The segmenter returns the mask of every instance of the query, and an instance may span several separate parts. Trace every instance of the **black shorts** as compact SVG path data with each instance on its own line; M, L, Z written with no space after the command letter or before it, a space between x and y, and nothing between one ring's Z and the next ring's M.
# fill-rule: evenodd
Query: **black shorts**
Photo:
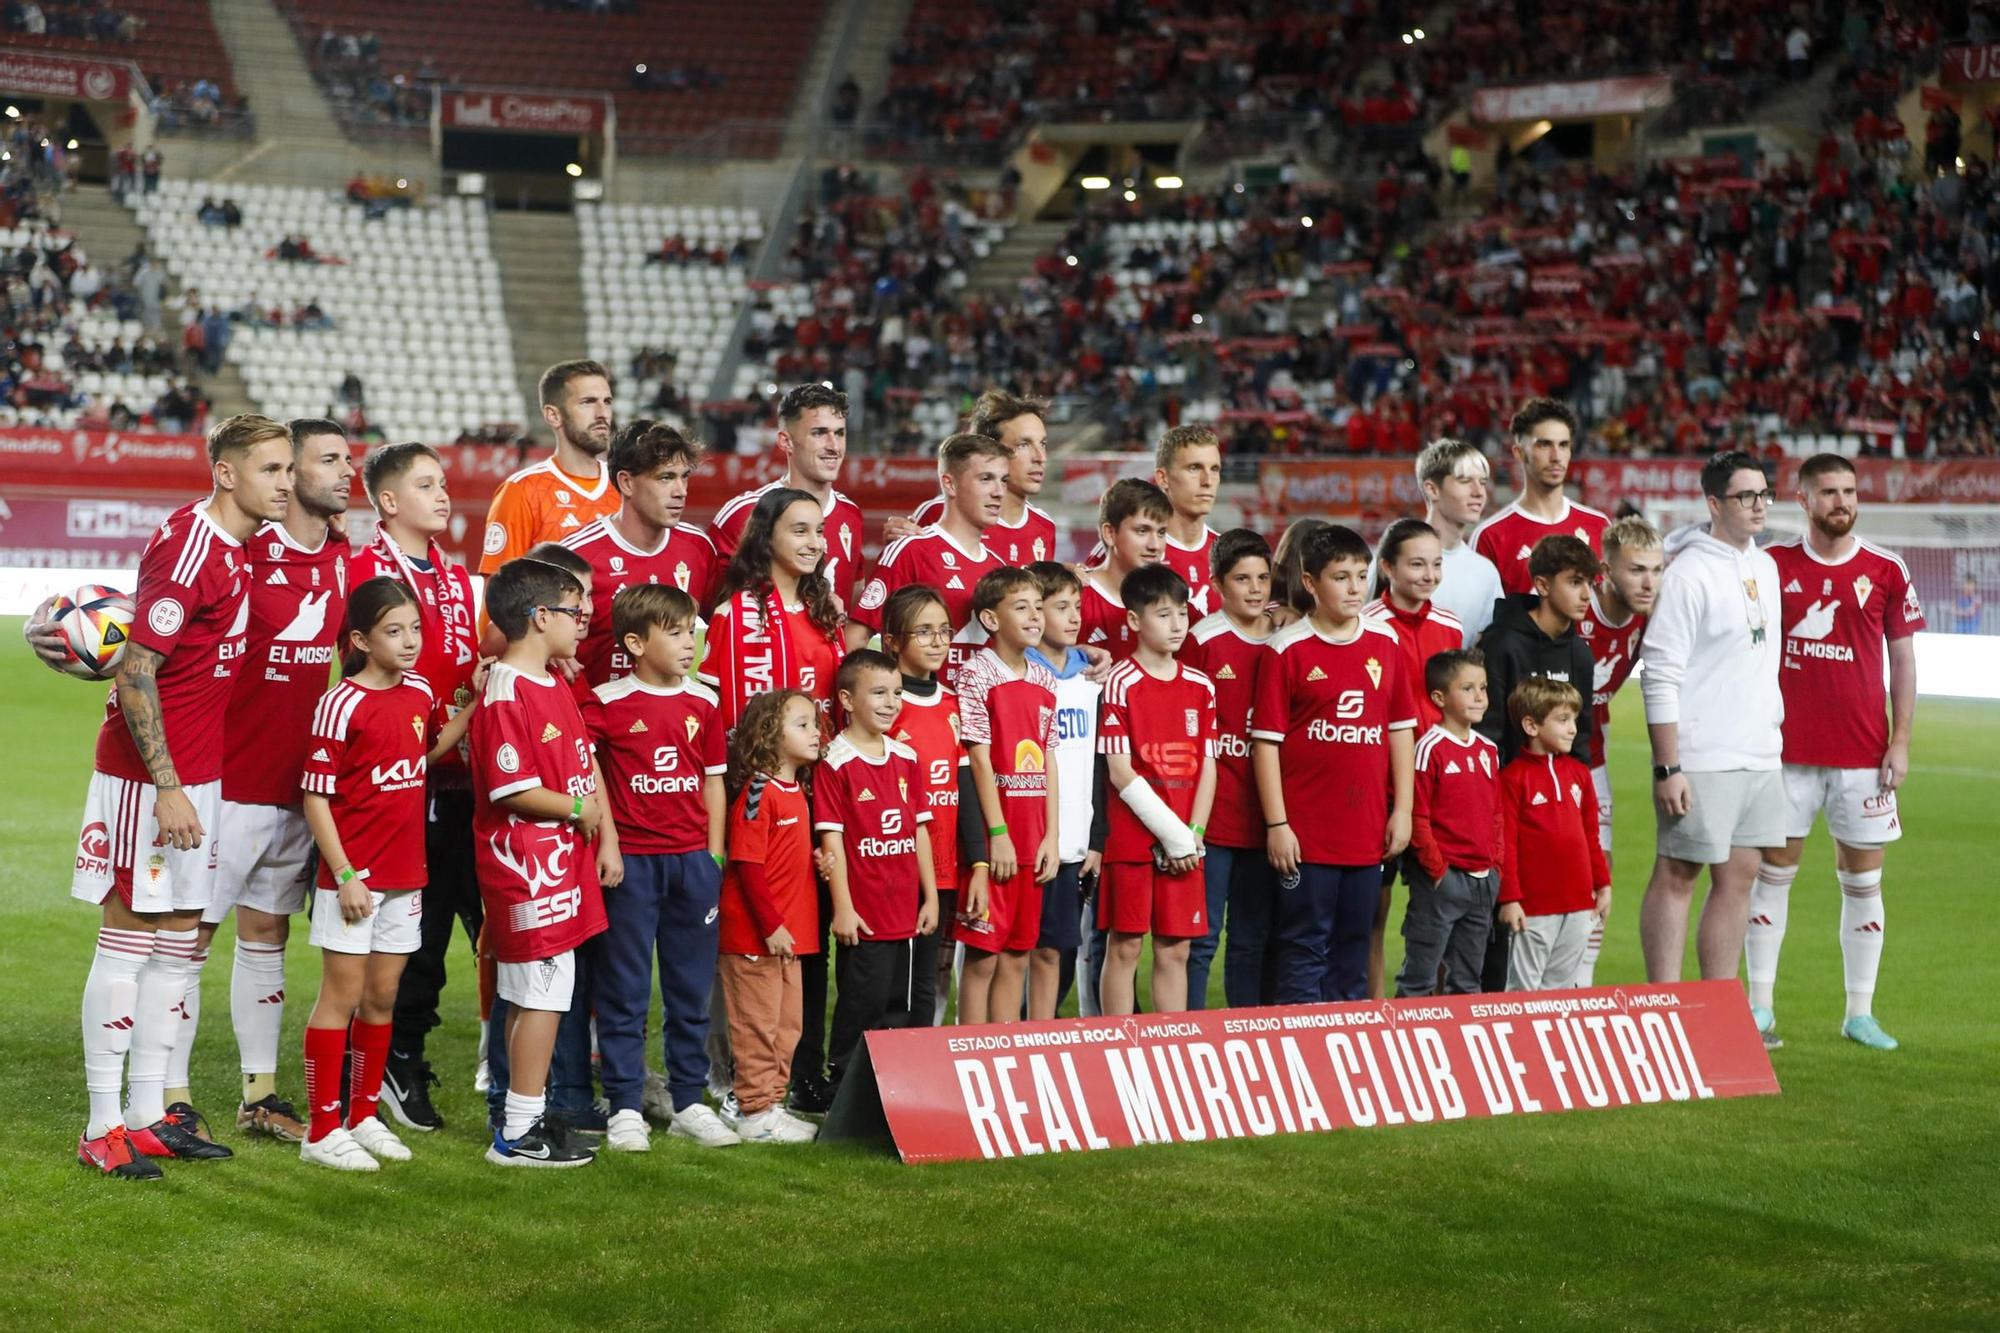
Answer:
M1056 877L1044 887L1040 927L1036 948L1074 951L1081 946L1081 910L1080 881L1082 862L1061 864Z

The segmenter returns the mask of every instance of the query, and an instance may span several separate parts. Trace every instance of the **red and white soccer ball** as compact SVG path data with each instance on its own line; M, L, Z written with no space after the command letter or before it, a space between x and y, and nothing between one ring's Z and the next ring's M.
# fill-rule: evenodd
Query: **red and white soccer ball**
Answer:
M133 598L111 586L88 584L55 599L49 618L63 638L69 656L59 669L84 680L104 680L115 674L127 645L135 613Z

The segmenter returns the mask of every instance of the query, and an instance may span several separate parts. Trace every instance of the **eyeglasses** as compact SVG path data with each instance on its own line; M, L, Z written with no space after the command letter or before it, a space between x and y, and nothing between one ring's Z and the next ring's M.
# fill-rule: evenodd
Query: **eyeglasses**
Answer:
M913 628L907 633L907 638L915 642L950 642L953 633L949 627L934 627L922 626Z
M1743 491L1729 494L1724 497L1746 511L1761 506L1768 506L1775 501L1776 492L1769 489L1755 491Z
M579 606L537 606L536 610L562 614L570 616L575 623L579 625L583 622L585 611Z

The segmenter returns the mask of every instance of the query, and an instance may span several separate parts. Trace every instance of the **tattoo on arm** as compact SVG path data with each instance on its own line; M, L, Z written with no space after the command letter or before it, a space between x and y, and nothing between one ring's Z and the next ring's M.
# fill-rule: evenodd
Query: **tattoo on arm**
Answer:
M117 677L117 696L121 712L140 759L156 787L162 790L178 789L180 783L165 740L163 716L156 676L165 655L133 642L128 647Z

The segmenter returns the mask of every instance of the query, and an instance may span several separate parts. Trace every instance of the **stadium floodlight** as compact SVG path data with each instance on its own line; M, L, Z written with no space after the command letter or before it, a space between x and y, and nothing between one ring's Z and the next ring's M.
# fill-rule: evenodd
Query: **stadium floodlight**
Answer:
M21 113L17 106L11 104L6 107L5 112L6 116L10 119L20 119Z
M1418 41L1422 41L1426 39L1426 33L1421 27L1413 29L1412 36Z
M1404 45L1413 45L1415 40L1411 33L1405 32L1401 39Z
M1095 175L1082 177L1079 182L1082 188L1089 190L1102 190L1110 188L1111 182L1107 176Z
M1196 313L1191 316L1191 322L1195 325L1200 325L1204 322L1204 318L1200 313Z
M1067 266L1074 267L1078 265L1079 261L1077 255L1071 254L1065 257L1065 262Z
M1300 225L1304 228L1309 229L1313 227L1314 223L1312 217L1303 215L1300 219Z
M66 142L66 148L71 151L76 151L79 147L79 140L72 138Z
M573 178L581 178L583 174L583 169L581 165L575 162L571 162L566 165L564 169L567 174Z
M1136 191L1128 188L1123 193L1123 198L1128 202L1136 202L1138 197Z
M1158 188L1171 190L1182 188L1184 181L1179 175L1162 175L1155 178L1153 183Z

